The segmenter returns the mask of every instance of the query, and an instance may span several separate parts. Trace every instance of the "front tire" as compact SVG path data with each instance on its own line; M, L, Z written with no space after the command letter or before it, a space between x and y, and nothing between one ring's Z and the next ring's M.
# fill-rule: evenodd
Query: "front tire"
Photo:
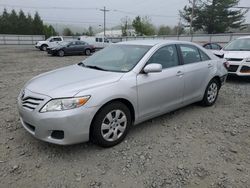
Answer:
M202 104L205 106L211 106L216 102L218 95L220 87L220 86L219 82L215 79L212 79L209 83L205 91L204 98L203 96Z
M59 50L58 52L58 56L63 57L65 53L64 52L63 50Z
M88 56L92 55L91 54L91 53L90 49L86 49L85 51L85 55Z
M131 125L131 115L130 111L127 106L120 102L115 102L108 104L100 109L100 110L95 117L92 124L91 134L90 136L92 141L98 145L104 147L111 147L120 143L126 136L128 132Z
M46 45L42 45L41 48L42 51L46 51L48 46Z

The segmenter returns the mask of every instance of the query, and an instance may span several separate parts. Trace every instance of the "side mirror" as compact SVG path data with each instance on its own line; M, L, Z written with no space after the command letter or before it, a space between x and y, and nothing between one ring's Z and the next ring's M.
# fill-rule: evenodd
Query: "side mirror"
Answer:
M151 63L153 64L149 64L145 66L143 70L145 74L146 73L147 75L147 73L162 72L162 65L161 64Z

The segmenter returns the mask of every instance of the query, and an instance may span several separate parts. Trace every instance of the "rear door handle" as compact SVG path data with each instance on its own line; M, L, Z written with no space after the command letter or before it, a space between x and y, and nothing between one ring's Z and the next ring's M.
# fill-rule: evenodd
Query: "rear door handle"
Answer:
M183 76L185 74L181 71L178 71L176 75L177 76Z

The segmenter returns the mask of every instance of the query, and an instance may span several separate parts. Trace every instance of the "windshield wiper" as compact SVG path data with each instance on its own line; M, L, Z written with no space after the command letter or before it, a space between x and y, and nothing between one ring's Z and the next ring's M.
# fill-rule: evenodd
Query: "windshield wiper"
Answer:
M85 67L94 69L98 70L107 71L107 70L97 66L88 65L84 65Z
M97 66L87 65L86 65L82 62L78 63L79 66L81 66L94 69L98 70L107 71L107 70Z

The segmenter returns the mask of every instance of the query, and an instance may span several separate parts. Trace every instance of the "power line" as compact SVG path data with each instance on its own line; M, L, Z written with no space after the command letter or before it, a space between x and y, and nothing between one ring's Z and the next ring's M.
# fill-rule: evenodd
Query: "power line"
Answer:
M162 17L175 18L179 16L171 16L167 15L153 14L147 14L147 16L156 17ZM115 9L111 11L123 13L125 14L138 15L138 13L131 12Z
M47 18L43 19L43 21L48 22L56 22L67 23L71 23L80 24L78 23L83 24L90 24L91 23L100 24L103 22L99 21L72 21L74 20L70 21L63 20L51 19L45 19ZM105 22L111 24L117 24L114 22Z
M7 7L9 7L14 8L12 7L19 8L36 9L56 10L86 10L100 10L99 8L95 7L84 7L86 8L80 7L55 7L57 6L51 7L42 7L30 6L16 5L0 4L0 6ZM135 15L139 15L138 13L134 12L127 11L116 9L112 9L114 10L107 10L109 11L118 12L126 14ZM162 17L175 18L179 16L173 16L157 14L147 14L147 16L154 17ZM103 10L102 8L101 10Z

